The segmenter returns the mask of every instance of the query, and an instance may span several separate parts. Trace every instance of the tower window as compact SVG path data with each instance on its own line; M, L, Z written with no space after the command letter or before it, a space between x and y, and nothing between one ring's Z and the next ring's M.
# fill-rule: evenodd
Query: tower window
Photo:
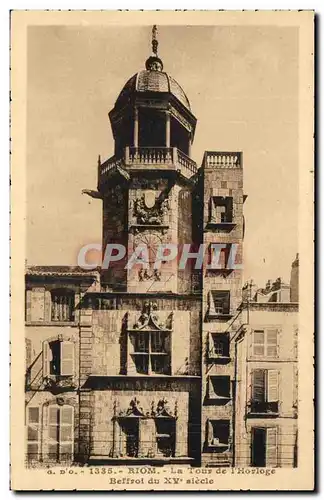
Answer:
M209 316L225 316L230 314L230 291L211 291L209 298L210 303L209 304Z
M233 197L223 197L217 196L211 198L210 207L210 223L220 224L231 223L233 222Z
M229 349L230 345L229 338L229 333L209 333L208 354L208 358L229 358Z
M230 398L230 376L209 376L208 381L208 398L211 400L221 400Z
M74 321L74 312L75 294L73 290L65 289L54 289L51 293L51 317L52 321L64 322L67 321L67 322Z
M207 443L209 447L222 448L228 448L229 444L230 426L230 420L208 420L208 428Z

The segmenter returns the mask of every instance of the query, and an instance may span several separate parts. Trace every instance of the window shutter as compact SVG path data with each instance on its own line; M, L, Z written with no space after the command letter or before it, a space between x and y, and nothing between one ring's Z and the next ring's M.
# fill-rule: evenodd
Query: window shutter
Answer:
M31 364L32 352L32 344L30 339L25 339L25 345L26 351L25 355L26 363L26 371L28 370Z
M279 372L276 370L268 370L267 375L267 402L276 402L280 399L278 394L279 390L278 384L279 386Z
M267 329L266 334L266 347L267 351L266 354L268 357L277 357L278 353L278 330L276 329Z
M213 425L211 420L208 420L207 437L208 444L212 444L214 437L214 432Z
M50 371L50 366L49 366L51 359L51 351L49 345L50 344L46 341L44 341L43 344L43 377L47 377L49 375Z
M61 361L60 374L63 375L73 375L74 371L74 342L64 341L60 343L61 354Z
M253 370L252 373L252 400L255 402L264 402L265 400L265 370Z
M265 334L263 330L253 331L253 356L264 356L265 352Z
M278 460L277 453L277 429L278 428L275 427L271 428L267 428L267 436L266 457L266 466L269 467L275 467L278 465L277 460Z
M40 444L40 412L39 407L30 407L28 409L27 420L28 418L27 437L27 456L28 460L36 460L39 458Z
M60 445L60 458L63 460L71 460L73 456L73 451L74 429L74 408L68 405L64 405L64 406L60 408L60 435L59 439Z

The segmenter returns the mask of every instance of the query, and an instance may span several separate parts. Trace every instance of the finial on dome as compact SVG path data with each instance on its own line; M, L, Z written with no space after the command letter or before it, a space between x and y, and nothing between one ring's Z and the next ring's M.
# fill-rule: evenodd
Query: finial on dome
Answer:
M147 70L152 71L163 71L163 65L162 61L158 56L158 43L157 36L158 32L157 27L156 25L153 25L152 32L152 56L150 56L147 60L145 65Z
M157 30L157 26L155 25L153 25L152 32L152 51L155 56L159 55L158 54L158 44L157 35L158 31Z

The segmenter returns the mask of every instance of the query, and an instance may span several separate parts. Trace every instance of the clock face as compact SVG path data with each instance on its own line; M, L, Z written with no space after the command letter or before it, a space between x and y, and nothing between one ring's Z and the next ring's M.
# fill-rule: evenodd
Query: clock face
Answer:
M150 232L146 232L137 235L134 239L134 249L139 246L143 246L147 248L148 260L149 263L152 264L155 262L158 248L161 243L161 237L158 235Z

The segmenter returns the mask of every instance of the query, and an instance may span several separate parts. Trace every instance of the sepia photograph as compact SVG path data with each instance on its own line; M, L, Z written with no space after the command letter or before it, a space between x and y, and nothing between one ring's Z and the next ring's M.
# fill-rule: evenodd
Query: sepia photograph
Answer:
M20 432L14 439L13 489L195 490L240 489L313 489L313 313L312 309L313 181L313 12L150 12L25 12L12 13L13 100L13 164L19 170L13 173L13 242L20 223L24 242L13 256L15 268L12 305L18 313L12 324L13 364L13 403ZM14 156L20 126L23 133L22 151ZM22 61L23 80L14 72ZM308 67L301 79L301 59ZM24 108L23 123L18 124L18 114Z

